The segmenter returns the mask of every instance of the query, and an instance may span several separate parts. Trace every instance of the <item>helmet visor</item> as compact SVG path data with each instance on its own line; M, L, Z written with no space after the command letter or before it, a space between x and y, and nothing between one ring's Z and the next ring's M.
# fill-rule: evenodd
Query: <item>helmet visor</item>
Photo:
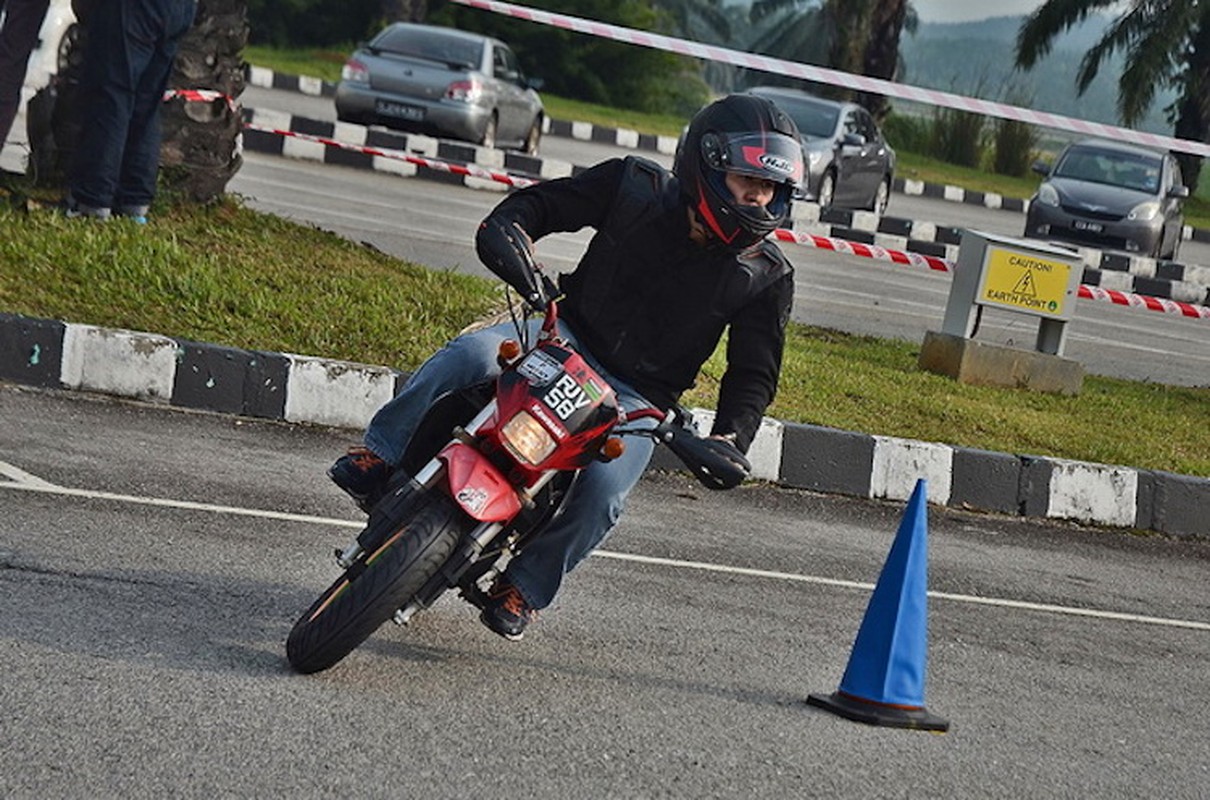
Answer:
M803 177L803 158L801 145L799 141L787 135L773 132L756 132L732 136L710 135L703 137L702 150L705 163L714 169L742 174L766 179L795 188L800 187Z

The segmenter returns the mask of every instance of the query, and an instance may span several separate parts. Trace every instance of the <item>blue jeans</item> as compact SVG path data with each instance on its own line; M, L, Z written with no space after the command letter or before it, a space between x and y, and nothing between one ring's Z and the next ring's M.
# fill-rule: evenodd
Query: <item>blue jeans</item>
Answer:
M160 108L180 40L194 22L195 0L99 0L86 25L87 42L83 77L80 89L82 134L74 155L68 183L74 202L97 209L144 213L155 195L160 149Z
M628 494L640 478L651 457L655 444L649 437L627 437L624 455L610 462L594 462L582 471L563 511L507 568L505 580L517 588L532 608L546 608L558 592L564 576L604 540L621 515ZM496 358L501 340L515 337L514 325L507 323L455 338L420 367L397 396L381 408L372 419L363 438L367 447L390 464L398 464L416 427L433 401L445 392L468 386L500 373ZM622 408L629 412L651 405L629 385L606 372L587 352L576 346L581 355L613 388ZM562 325L559 333L575 345L574 335ZM540 321L531 321L531 337L535 335Z

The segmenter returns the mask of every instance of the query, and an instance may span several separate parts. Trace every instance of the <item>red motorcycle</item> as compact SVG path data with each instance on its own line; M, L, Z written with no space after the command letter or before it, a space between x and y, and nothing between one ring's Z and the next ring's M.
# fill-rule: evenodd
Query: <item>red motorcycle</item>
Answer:
M623 435L649 436L669 447L704 485L716 490L735 486L748 475L748 463L729 445L697 435L680 407L668 413L649 408L627 415L618 406L613 389L557 331L557 302L545 302L545 319L532 347L525 342L523 319L518 321L518 339L504 340L499 351L500 377L444 396L425 415L386 495L372 510L366 527L352 544L335 555L343 573L296 622L287 639L287 658L296 672L313 673L334 666L390 618L402 626L451 588L480 609L487 603L486 590L512 556L522 551L557 513L579 471L596 460L612 460L624 451ZM635 421L653 417L659 425L635 428Z

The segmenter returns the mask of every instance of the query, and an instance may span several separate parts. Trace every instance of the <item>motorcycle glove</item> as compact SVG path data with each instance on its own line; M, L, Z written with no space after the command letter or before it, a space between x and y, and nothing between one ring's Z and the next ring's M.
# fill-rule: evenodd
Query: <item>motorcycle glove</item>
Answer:
M532 253L533 247L529 236L517 222L505 223L490 217L481 223L476 236L476 251L482 263L519 293L526 303L538 310L544 309L548 300L535 272L536 266Z

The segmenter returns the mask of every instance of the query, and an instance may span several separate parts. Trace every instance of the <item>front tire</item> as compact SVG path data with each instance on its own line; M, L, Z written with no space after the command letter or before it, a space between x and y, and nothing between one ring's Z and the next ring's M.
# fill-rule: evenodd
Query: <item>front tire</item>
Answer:
M829 170L823 176L820 183L817 200L820 207L825 210L831 207L834 201L835 185L835 176L833 172Z
M542 133L542 124L543 120L540 114L534 120L524 141L522 146L524 153L530 156L537 156Z
M286 653L292 668L303 674L318 672L336 664L370 636L421 589L449 557L461 538L474 524L449 497L437 491L417 494L396 528L374 552L368 554L331 585L296 622L287 639Z
M481 137L479 144L486 148L495 148L498 128L498 119L494 111L486 123L485 129Z
M882 179L872 200L869 209L881 218L884 214L889 203L889 199L891 190L891 178L887 176Z

